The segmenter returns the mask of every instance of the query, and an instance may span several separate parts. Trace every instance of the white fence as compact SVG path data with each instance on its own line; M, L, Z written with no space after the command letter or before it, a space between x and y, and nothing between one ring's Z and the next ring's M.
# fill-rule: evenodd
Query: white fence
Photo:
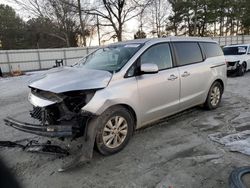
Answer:
M25 71L38 70L51 68L56 65L55 64L55 60L60 59L62 59L64 65L71 65L73 64L81 58L98 48L96 47L87 47L89 48L81 47L78 47L74 48L68 48L42 49L20 50L0 50L0 67L3 73L9 72L12 70L18 70Z
M99 47L91 47L87 48L83 47L77 47L75 48L67 48L47 49L43 49L21 50L14 50L0 51L0 67L3 73L9 72L12 70L18 70L25 71L38 70L52 68L55 64L55 60L59 59L63 59L64 65L71 65L81 58L98 48ZM250 35L242 35L238 36L213 37L212 39L217 41L222 46L233 44L250 43Z
M217 41L220 45L221 46L229 45L234 44L243 44L250 43L250 35L238 35L236 36L231 36L215 37L211 37L212 39Z

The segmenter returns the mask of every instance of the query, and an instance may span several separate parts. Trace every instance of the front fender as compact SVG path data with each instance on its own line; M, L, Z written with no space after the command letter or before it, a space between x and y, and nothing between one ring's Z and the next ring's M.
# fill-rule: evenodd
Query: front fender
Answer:
M139 102L137 83L136 79L133 77L131 78L125 78L121 80L114 81L108 85L109 86L105 88L97 91L93 97L89 102L88 104L84 106L81 110L84 112L90 112L96 115L100 115L106 110L112 106L116 105L120 105L123 104L131 107L134 111L136 115L137 123L138 126L141 122Z

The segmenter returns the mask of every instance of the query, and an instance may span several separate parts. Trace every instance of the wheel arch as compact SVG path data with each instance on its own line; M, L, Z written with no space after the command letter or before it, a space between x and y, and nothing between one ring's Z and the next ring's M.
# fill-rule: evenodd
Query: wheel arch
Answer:
M223 81L221 79L217 79L210 85L212 86L215 82L219 82L221 84L222 88L222 94L224 91L224 86L225 88Z
M203 101L205 102L208 96L209 92L210 89L215 82L219 82L221 84L222 88L222 92L223 94L225 85L222 79L218 78L217 78L211 82L210 81L210 85L207 90L204 96Z
M137 120L138 122L137 117L135 110L130 106L130 105L122 103L117 104L113 105L112 105L108 107L105 111L116 106L120 106L128 110L132 116L133 117L134 125L133 129L135 130L137 126Z
M222 79L218 78L214 80L211 84L207 93L205 103L204 101L203 105L206 109L211 110L217 108L217 107L219 103L216 104L216 106L211 106L211 104L208 104L211 102L208 103L209 100L210 102L209 97L209 94L211 89L215 83L219 83L221 86L222 91L221 95L223 94L224 90L224 83Z
M242 65L245 66L245 70L247 70L247 63L248 62L244 61L243 60Z

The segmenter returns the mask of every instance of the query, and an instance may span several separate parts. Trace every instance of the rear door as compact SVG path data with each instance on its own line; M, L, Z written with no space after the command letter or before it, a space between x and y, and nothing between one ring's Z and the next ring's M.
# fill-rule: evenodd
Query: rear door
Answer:
M178 68L179 71L181 84L180 85L180 108L185 109L202 103L204 99L204 95L207 90L207 83L209 79L210 75L210 68L204 62L204 58L202 54L201 48L198 42L173 42L173 46L175 51Z
M159 69L159 72L154 74L146 74L140 75L136 77L138 86L138 90L140 99L140 105L142 120L142 124L145 124L174 113L179 110L179 92L180 84L178 68L174 67L173 66L171 53L169 43L162 43L154 45L149 48L143 53L139 59L140 64L153 63L157 65Z

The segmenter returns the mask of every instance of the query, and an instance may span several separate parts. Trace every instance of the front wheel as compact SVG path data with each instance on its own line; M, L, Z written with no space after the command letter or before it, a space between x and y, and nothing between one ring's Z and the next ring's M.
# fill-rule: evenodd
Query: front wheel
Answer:
M243 76L245 74L246 70L246 67L243 63L241 66L240 64L238 70L237 75L239 76Z
M127 144L129 140L132 135L134 124L134 119L130 112L125 108L121 106L114 106L116 107L112 107L99 116L100 127L97 133L96 140L96 145L99 152L104 155L110 155L115 153L123 149Z
M221 85L218 81L214 82L210 88L205 104L205 107L210 110L214 109L218 107L221 101L221 98L223 90Z

